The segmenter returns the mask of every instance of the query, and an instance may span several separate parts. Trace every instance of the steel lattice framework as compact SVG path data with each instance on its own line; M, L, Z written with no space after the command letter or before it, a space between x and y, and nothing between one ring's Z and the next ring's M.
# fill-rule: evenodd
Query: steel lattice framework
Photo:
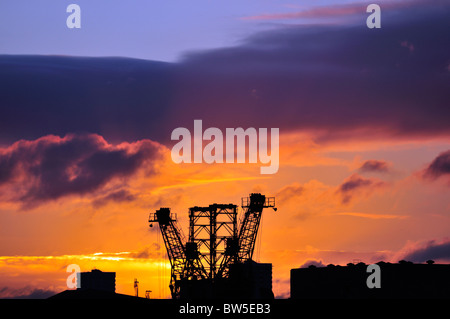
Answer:
M222 277L228 266L228 258L226 258L227 248L227 244L232 239L237 237L237 206L232 204L213 204L207 207L192 207L189 211L189 218L190 222L189 229L189 242L196 243L200 253L200 260L208 274L208 278L213 279L218 276Z
M177 223L175 214L170 213L170 208L161 208L149 216L150 227L153 222L158 222L168 254L171 267L171 278L170 287L172 296L175 300L180 297L180 291L185 284L197 280L209 280L212 284L215 280L229 277L230 266L252 259L263 209L269 207L275 208L275 198L262 195L258 193L254 193L247 197L242 199L242 206L244 213L238 232L237 214L237 206L232 204L213 204L206 207L200 207L196 206L189 209L189 238L186 242Z

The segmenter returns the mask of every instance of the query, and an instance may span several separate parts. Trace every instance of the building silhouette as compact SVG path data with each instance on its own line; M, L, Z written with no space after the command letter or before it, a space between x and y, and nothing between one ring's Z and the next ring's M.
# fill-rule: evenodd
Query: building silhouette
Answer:
M128 299L136 297L115 293L115 282L116 272L104 272L98 269L94 269L89 272L83 272L77 273L77 280L79 283L79 288L75 289L68 289L48 298L50 299Z
M80 272L77 279L80 280L80 290L94 290L111 292L115 293L115 280L116 272L103 272L97 269L94 269L89 272Z
M312 266L305 268L291 269L291 299L350 298L387 298L391 299L404 298L450 298L450 264L435 264L431 260L425 264L415 264L404 260L398 263L379 262L381 279L381 288L369 288L366 282L371 273L367 271L367 265L361 262L356 264L350 263L346 266L332 265L321 267Z

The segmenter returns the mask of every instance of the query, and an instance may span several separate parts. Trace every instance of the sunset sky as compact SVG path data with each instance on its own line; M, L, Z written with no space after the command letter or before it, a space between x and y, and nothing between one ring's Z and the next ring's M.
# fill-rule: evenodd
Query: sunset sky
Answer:
M133 280L138 278L140 297L149 289L153 298L168 298L170 269L158 227L148 228L148 215L161 207L171 207L187 235L188 207L222 203L240 204L240 199L255 191L276 197L277 211L265 210L255 260L273 263L273 288L276 298L289 297L289 270L308 265L346 264L358 260L368 264L380 261L397 262L402 259L420 263L432 258L438 263L450 263L450 4L446 1L377 1L381 8L381 29L368 29L366 7L374 1L205 1L108 1L22 1L4 0L0 7L0 298L44 298L66 289L67 265L78 264L83 272L97 269L116 272L116 292L134 295ZM184 126L192 132L195 119L202 119L204 128L280 128L280 168L275 175L260 175L260 164L175 164L171 158L171 131ZM81 29L66 28L66 6L74 2L81 6Z

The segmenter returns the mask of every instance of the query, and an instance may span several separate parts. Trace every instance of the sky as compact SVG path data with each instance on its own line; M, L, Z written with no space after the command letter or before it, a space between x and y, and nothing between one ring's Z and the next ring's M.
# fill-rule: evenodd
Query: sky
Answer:
M71 1L1 1L0 8L0 298L43 298L66 289L67 265L78 264L84 272L94 268L116 272L116 292L132 295L134 277L140 281L139 291L152 290L151 297L167 299L170 271L159 229L148 227L148 215L161 207L170 207L187 233L189 207L221 203L237 203L253 191L276 197L277 211L265 210L255 260L273 263L273 288L276 298L289 297L289 270L314 264L319 265L408 260L419 263L432 259L441 264L450 262L450 105L450 5L444 1L381 1L381 29L368 29L366 23L368 1L303 1L299 3L279 1L173 1L169 2L77 1L81 9L81 29L66 28L66 7ZM204 128L279 128L280 167L276 174L260 175L260 163L173 163L171 132L181 126L192 131L195 119L202 119Z
M311 6L326 6L334 2L321 0L310 0L294 3L276 0L224 1L198 0L188 2L180 0L169 1L156 1L134 0L133 4L120 0L107 0L91 1L87 0L71 1L47 0L32 1L23 0L19 1L7 0L0 3L0 50L2 54L37 54L91 56L118 56L170 62L174 62L190 51L210 49L232 45L256 31L269 27L278 21L255 24L249 18L269 13L275 14L294 13L300 10L306 10ZM69 15L66 11L67 6L74 3L81 7L81 29L74 30L66 28L66 20ZM338 2L342 4L353 3L347 0Z

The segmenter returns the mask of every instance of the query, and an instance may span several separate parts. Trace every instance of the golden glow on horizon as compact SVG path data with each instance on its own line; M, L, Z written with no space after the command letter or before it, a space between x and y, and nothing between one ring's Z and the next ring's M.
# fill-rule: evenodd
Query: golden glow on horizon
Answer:
M66 280L69 273L66 272L67 265L76 264L80 266L82 272L89 271L96 269L107 272L116 272L116 292L130 295L134 295L134 289L132 284L132 280L137 277L143 290L153 290L152 298L168 298L168 286L170 279L170 265L167 259L159 258L151 258L151 259L131 257L129 252L109 253L102 253L97 252L89 255L68 255L46 256L0 256L0 268L1 272L0 279L5 284L13 280L21 282L23 280L23 285L26 286L30 285L30 274L37 278L46 279L45 286L49 289L59 292L67 289L66 284ZM127 257L119 257L125 255Z

